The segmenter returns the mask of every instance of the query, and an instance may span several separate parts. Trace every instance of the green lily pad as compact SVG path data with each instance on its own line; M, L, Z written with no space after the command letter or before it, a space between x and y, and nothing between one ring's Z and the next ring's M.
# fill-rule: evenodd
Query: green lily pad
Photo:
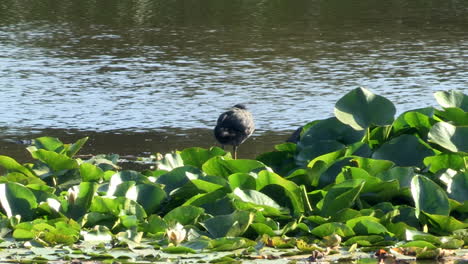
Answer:
M449 123L445 122L437 122L431 129L429 133L429 141L434 143L450 151L455 152L461 152L468 153L468 140L466 140L468 137L468 126L455 126Z
M7 170L11 172L18 172L23 174L29 177L36 177L29 169L25 167L20 164L15 160L14 159L7 156L4 156L0 155L0 166L4 167Z
M384 144L378 149L373 153L372 158L376 159L389 160L393 162L399 166L415 166L421 168L424 166L423 162L424 158L434 155L436 153L429 146L415 136L405 134L391 140Z
M349 92L338 101L335 106L335 116L343 123L351 126L356 130L363 130L373 125L389 125L393 122L396 111L395 107L392 102L382 96L376 95L364 88L358 88Z
M388 231L385 226L382 225L377 218L369 216L362 216L347 221L346 224L349 227L357 234L360 235L387 235Z
M30 189L27 188L22 185L15 183L11 183L9 182L0 184L0 202L1 206L9 218L20 215L22 220L31 220L34 215L34 209L38 206L36 198Z
M359 195L365 184L365 181L361 180L347 180L335 185L329 189L323 200L319 202L322 216L330 216L343 209L348 208L352 206Z
M325 223L318 226L312 229L311 234L312 234L318 237L322 237L329 236L333 234L336 234L342 237L350 237L355 235L354 231L349 227L346 225L342 223L336 222L332 222L330 223Z
M413 199L415 203L416 211L416 215L419 216L421 211L431 214L435 214L448 216L450 211L449 201L447 195L441 187L428 178L420 175L417 175L413 177L411 184L411 191Z
M197 223L199 217L204 213L204 209L200 208L201 207L189 206L181 206L176 208L175 208L169 212L163 217L164 221L170 225L177 223L181 223L180 224L185 226L186 225L193 224Z
M434 93L434 96L439 104L443 107L445 108L452 107L457 107L462 109L466 112L468 112L468 96L459 91L453 90L449 90L451 91L441 91Z
M202 169L203 164L208 160L213 157L218 156L223 156L227 154L227 152L222 149L218 147L214 147L210 149L206 149L198 147L193 147L191 148L187 148L180 152L180 155L185 165L190 165L200 169Z
M168 246L170 247L162 248L161 250L166 253L175 254L185 254L190 253L194 254L198 252L193 249L188 247L180 246Z
M206 229L214 238L231 237L237 237L242 235L247 229L253 221L255 215L251 212L245 211L237 211L233 213L228 215L222 215L207 219L202 224Z

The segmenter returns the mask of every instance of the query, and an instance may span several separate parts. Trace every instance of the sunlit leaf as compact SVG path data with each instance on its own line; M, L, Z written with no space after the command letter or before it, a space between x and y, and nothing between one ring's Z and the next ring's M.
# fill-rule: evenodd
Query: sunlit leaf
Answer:
M89 137L85 137L78 140L70 146L66 152L66 155L69 157L73 157L84 145L87 142L88 138Z
M162 202L166 199L166 192L160 188L157 184L138 184L129 188L126 194L126 197L139 203L145 210L148 215L153 213L162 206Z
M321 202L321 216L330 216L343 209L351 207L365 185L365 181L361 180L347 180L338 184L337 184L330 188L324 198Z
M210 148L212 149L207 149L196 147L191 147L193 148L188 148L181 151L180 155L185 165L190 165L198 168L201 169L203 164L208 160L213 157L218 156L222 156L226 154L226 152L220 148L216 147Z
M32 153L32 156L48 165L53 171L58 172L65 170L77 169L78 167L78 163L74 160L63 154L60 154L53 151L43 150L44 149L40 149Z
M468 112L468 96L463 93L459 91L454 90L451 90L447 91L441 91L434 93L434 96L439 104L443 107L445 108L452 107L457 107L462 109L466 112Z
M346 221L346 225L353 229L354 232L359 235L370 235L374 234L379 235L386 235L388 234L388 230L381 224L377 218L369 216L363 216L353 219Z
M186 225L193 224L197 223L198 219L204 212L205 211L201 208L193 206L181 206L174 209L167 213L164 217L165 222L169 224L169 225L174 224L177 222L185 226Z
M97 182L101 179L103 178L104 174L103 170L100 168L92 164L88 163L83 163L81 164L80 165L80 174L83 181L88 182Z
M356 130L349 126L341 122L335 117L333 117L326 119L317 121L301 136L301 140L297 144L302 148L313 145L315 142L322 141L334 141L339 142L345 145L348 145L361 140L365 133L361 130Z
M423 163L424 158L434 155L436 153L429 146L415 136L405 134L391 140L385 143L378 149L373 153L372 158L376 159L389 160L393 162L399 166L414 166L422 168L424 164Z
M29 169L25 167L20 164L15 160L14 159L7 156L4 156L0 155L0 166L4 167L6 169L11 172L18 172L23 174L29 177L36 177Z
M312 234L319 237L323 237L328 236L334 234L336 234L342 237L350 237L355 235L354 231L349 227L343 223L336 222L333 222L329 223L325 223L318 226L312 229L311 234Z
M437 122L431 129L429 133L429 141L439 145L453 152L461 152L468 153L468 140L466 140L468 137L468 126L455 126L449 123L445 122Z
M435 214L448 216L450 209L449 203L447 195L440 186L439 186L427 177L419 175L413 177L411 184L411 191L413 199L415 203L416 210L416 215L419 216L420 212L423 211L430 214Z
M231 237L236 237L240 236L245 232L252 222L254 218L254 214L252 212L244 211L237 211L231 214L216 216L205 220L202 224L207 230L214 238Z
M234 173L248 173L255 169L266 167L264 164L259 161L253 160L247 160L239 159L235 160L227 159L217 156L210 159L204 163L202 167L203 171L209 175L217 176L226 178L230 175Z
M363 130L372 125L390 125L393 121L396 110L392 102L382 96L376 95L364 88L358 88L349 92L338 101L335 106L335 115L342 123L347 124L357 130Z
M35 195L30 190L22 185L15 183L11 183L9 182L0 184L0 203L7 216L10 218L20 214L21 219L28 220L32 219L34 215L34 208L38 206Z
M97 183L89 182L81 182L78 188L78 192L74 198L68 200L69 206L69 210L67 214L70 218L77 219L85 214L89 209L95 193L98 187Z

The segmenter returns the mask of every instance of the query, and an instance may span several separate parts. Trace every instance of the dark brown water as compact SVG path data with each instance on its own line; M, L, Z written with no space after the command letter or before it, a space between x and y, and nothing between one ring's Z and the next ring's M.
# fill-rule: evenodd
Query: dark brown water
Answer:
M363 86L394 101L399 112L413 108L436 105L431 93L440 90L456 89L468 92L468 1L462 0L271 0L150 0L146 1L116 0L1 0L0 5L0 139L27 139L42 135L54 135L66 142L88 135L92 138L83 151L90 153L116 152L123 155L151 152L165 152L190 146L210 146L215 144L210 131L219 113L239 102L246 103L255 115L257 130L253 138L240 148L241 155L252 157L286 138L288 133L306 122L331 116L335 102L350 89ZM19 156L23 147L0 141L0 154Z

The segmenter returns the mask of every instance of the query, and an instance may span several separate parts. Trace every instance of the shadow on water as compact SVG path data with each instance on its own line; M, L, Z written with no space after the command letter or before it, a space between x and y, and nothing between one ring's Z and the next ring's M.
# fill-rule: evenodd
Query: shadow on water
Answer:
M80 155L117 154L121 156L135 156L146 157L151 154L160 153L164 154L176 150L180 150L190 147L198 147L209 148L213 146L219 146L214 137L211 129L189 129L185 130L170 128L164 130L148 132L137 132L119 131L99 132L72 130L51 129L35 130L32 134L25 131L23 136L0 135L0 155L6 155L16 159L20 162L25 162L30 161L30 154L26 149L28 141L34 138L45 136L50 136L59 138L64 143L72 143L81 138L85 137L89 137L88 141L78 154ZM267 132L260 135L255 135L250 138L239 147L239 158L247 158L252 159L262 153L274 150L274 145L285 141L290 135L286 133L279 133ZM226 150L231 151L231 147L227 145Z

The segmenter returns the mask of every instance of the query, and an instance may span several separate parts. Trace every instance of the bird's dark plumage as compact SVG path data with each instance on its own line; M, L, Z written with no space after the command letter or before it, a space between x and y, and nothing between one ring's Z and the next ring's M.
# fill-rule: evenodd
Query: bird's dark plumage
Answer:
M234 157L236 160L237 156L237 147L245 141L254 131L255 127L252 115L243 104L237 104L227 111L223 113L218 117L217 124L214 130L215 137L220 144L224 147L224 145L233 145Z

